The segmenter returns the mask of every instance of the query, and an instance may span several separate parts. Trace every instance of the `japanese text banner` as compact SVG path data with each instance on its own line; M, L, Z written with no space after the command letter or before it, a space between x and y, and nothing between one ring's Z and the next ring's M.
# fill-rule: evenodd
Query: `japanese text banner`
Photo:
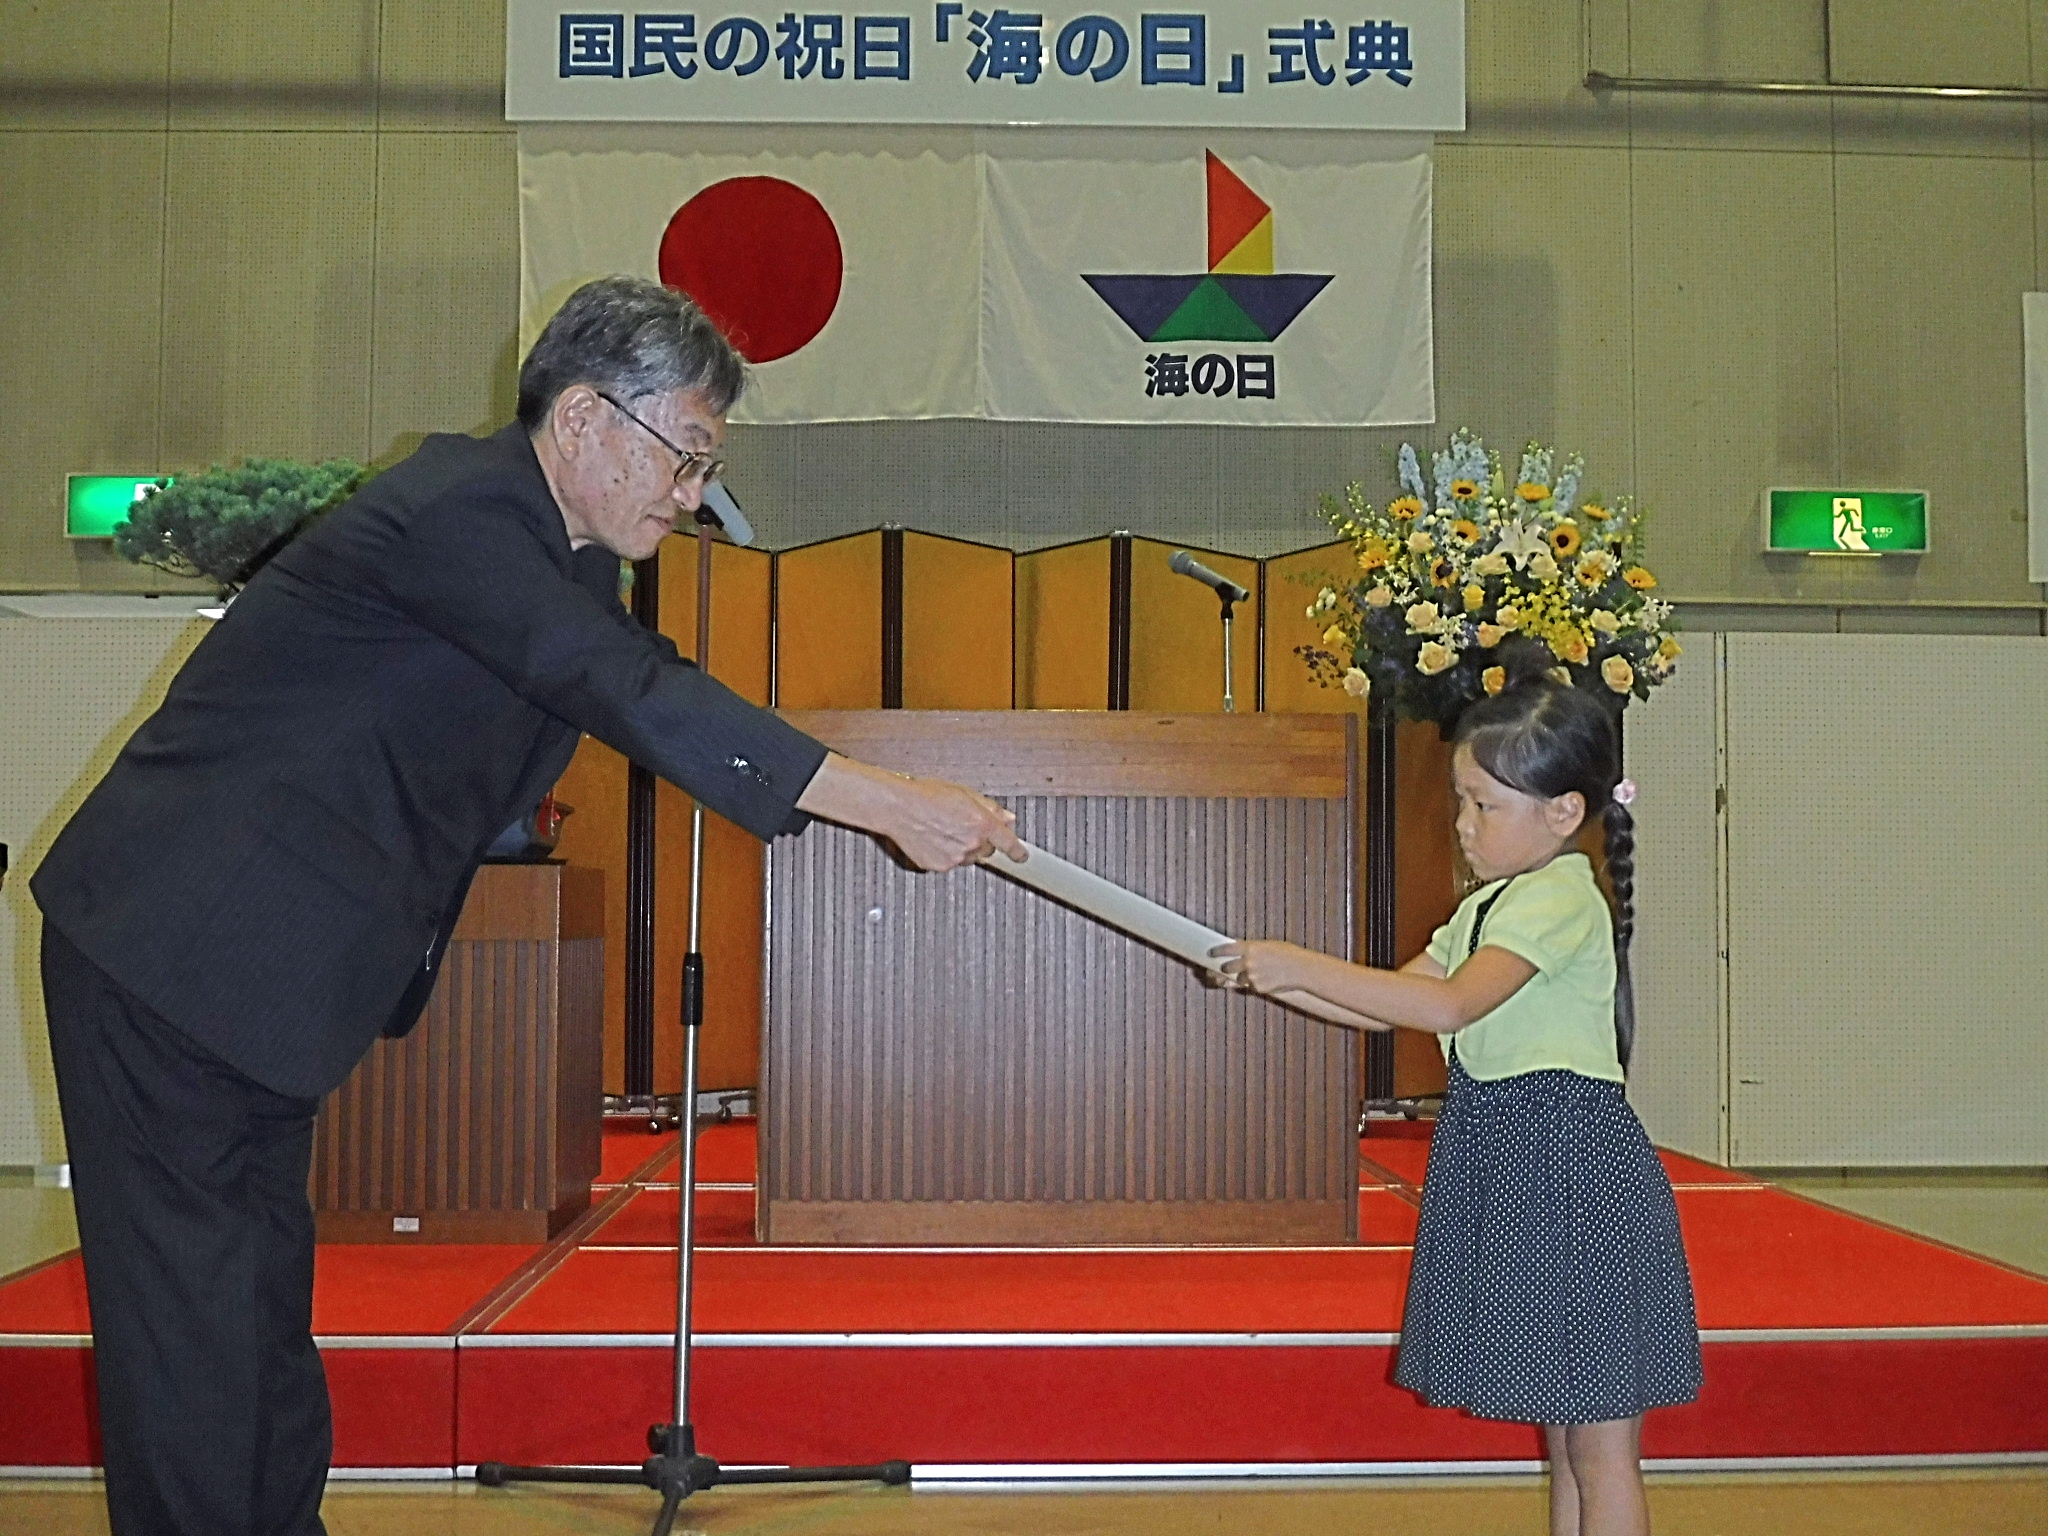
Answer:
M881 14L722 5L709 10L596 8L586 0L508 0L506 117L511 121L625 121L1375 129L1450 132L1464 128L1464 0L1400 0L1395 9L1306 15L1296 0L1222 0L1171 12L1114 4L1026 10L931 0Z
M1430 266L1430 154L1426 139L1401 135L992 132L840 129L823 149L816 129L535 128L521 131L523 343L579 283L615 271L655 277L695 297L750 358L754 381L733 419L761 423L953 417L1109 423L1392 426L1433 420Z

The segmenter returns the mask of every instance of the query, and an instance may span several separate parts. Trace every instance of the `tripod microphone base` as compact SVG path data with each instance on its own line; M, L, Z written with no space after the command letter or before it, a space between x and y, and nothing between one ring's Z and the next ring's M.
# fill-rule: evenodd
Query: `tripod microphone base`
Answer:
M912 1476L911 1464L900 1460L864 1466L725 1468L712 1458L696 1453L693 1426L655 1425L648 1432L649 1445L656 1453L638 1468L517 1466L498 1462L479 1463L475 1476L480 1485L499 1488L517 1482L568 1484L643 1485L664 1496L651 1536L669 1536L680 1504L691 1495L717 1486L872 1482L893 1486L908 1485Z

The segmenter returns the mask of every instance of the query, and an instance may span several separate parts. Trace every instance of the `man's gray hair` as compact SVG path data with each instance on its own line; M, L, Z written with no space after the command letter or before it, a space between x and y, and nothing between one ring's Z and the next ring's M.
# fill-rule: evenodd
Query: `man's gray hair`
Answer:
M519 380L518 419L529 432L539 430L561 392L578 383L587 384L624 402L680 390L701 392L713 413L725 415L743 392L748 374L743 358L703 311L685 295L654 282L630 276L613 276L595 280L576 290L550 320L522 364Z

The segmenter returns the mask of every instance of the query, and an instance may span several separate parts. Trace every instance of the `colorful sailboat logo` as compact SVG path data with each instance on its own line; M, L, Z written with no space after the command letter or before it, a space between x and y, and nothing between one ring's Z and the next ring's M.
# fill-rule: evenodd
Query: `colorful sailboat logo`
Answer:
M1272 209L1212 152L1206 152L1208 268L1203 274L1083 275L1083 279L1141 340L1152 343L1187 341L1272 342L1278 338L1334 278L1329 274L1274 273L1274 217Z

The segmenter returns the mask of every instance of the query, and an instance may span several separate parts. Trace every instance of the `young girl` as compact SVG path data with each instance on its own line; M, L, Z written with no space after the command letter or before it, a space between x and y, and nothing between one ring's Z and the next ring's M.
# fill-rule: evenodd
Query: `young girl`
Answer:
M1550 1460L1552 1536L1634 1536L1649 1529L1638 1451L1643 1412L1696 1397L1702 1373L1691 1286L1669 1180L1622 1092L1634 1021L1626 958L1633 921L1633 786L1620 780L1616 733L1604 706L1578 690L1539 678L1472 705L1459 723L1453 757L1459 846L1483 885L1463 902L1424 952L1398 972L1370 969L1281 942L1249 942L1228 951L1237 983L1264 994L1307 993L1354 1015L1442 1036L1449 1064L1449 1090L1434 1132L1394 1380L1436 1405L1544 1427ZM1575 840L1589 816L1603 819L1613 912Z

